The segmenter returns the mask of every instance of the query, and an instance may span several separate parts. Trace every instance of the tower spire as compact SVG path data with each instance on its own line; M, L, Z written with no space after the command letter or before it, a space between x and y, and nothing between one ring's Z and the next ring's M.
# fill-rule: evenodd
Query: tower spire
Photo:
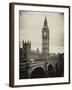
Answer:
M45 15L44 26L47 26L47 20Z

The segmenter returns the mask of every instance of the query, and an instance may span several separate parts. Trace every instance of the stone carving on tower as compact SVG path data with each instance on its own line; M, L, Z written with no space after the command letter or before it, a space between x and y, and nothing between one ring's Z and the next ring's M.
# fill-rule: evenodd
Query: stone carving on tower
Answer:
M49 56L49 30L46 17L45 16L44 25L42 29L42 56L43 60L48 60Z

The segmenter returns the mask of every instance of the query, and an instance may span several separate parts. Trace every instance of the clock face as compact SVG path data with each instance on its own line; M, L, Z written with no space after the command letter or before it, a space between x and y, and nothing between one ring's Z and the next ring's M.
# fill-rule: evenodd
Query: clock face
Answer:
M44 32L44 36L46 36L46 32Z

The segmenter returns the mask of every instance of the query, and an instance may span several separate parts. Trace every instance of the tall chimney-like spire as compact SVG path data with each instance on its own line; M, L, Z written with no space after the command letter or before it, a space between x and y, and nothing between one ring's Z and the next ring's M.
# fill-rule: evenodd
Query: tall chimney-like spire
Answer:
M45 15L44 26L47 26L47 20Z

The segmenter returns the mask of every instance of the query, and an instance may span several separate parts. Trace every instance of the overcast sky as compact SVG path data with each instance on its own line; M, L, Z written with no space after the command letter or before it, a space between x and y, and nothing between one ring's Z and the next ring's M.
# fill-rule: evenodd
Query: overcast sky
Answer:
M31 49L36 50L38 47L41 52L42 50L42 30L44 23L45 16L46 16L48 24L50 35L49 47L49 51L52 53L57 53L61 52L60 53L64 52L64 14L60 13L56 13L42 12L36 12L24 11L20 11L19 14L19 21L20 19L19 23L20 22L19 26L20 30L20 42L22 42L22 40L27 40L25 41L31 40Z

